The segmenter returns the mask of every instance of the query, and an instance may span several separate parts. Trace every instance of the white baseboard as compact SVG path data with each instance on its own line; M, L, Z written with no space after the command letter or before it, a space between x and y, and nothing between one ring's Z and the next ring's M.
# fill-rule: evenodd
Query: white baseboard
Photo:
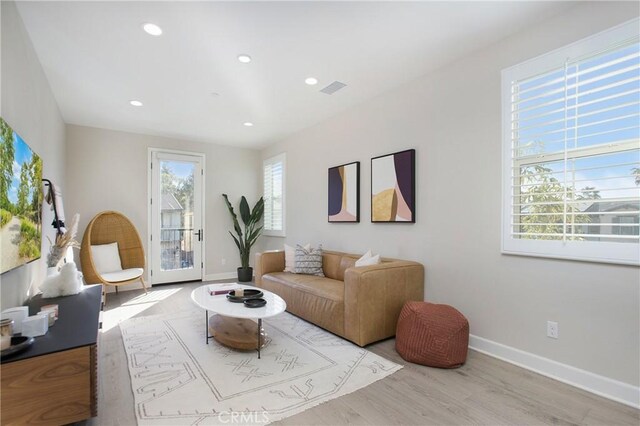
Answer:
M224 280L232 279L237 280L237 272L233 271L235 272L226 272L222 273L208 274L203 277L203 281L207 281Z
M635 408L640 408L640 387L638 387L549 359L486 339L475 335L470 335L469 347L477 351L559 381Z

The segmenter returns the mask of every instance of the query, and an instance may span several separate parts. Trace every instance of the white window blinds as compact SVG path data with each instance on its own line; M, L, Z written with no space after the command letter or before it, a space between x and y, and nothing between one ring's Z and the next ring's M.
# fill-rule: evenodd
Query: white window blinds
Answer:
M503 71L504 178L503 251L511 253L637 264L640 259L639 243L640 231L640 45L638 37L638 20L610 30L512 68Z
M285 154L281 154L277 156L266 160L265 159L263 169L264 207L264 230L266 235L284 236L285 219L285 199L284 188L286 160Z

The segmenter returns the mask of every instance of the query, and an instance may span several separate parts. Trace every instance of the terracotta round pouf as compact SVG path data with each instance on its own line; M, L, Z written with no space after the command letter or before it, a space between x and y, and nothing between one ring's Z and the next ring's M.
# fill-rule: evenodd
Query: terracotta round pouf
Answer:
M396 334L396 349L402 358L410 362L440 368L456 368L465 363L468 349L469 331L469 325L467 319L456 309L448 305L410 301L405 303L399 317Z

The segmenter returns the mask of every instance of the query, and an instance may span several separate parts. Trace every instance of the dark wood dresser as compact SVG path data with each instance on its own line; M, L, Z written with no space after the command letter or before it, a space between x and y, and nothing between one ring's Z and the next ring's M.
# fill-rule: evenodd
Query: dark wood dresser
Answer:
M80 421L97 415L97 347L99 319L101 308L102 285L86 286L82 292L72 296L44 299L38 294L28 302L30 316L38 313L42 305L59 304L59 318L46 335L35 338L35 342L24 352L2 361L0 369L1 392L0 396L1 408L0 421L1 425L14 424L59 425Z

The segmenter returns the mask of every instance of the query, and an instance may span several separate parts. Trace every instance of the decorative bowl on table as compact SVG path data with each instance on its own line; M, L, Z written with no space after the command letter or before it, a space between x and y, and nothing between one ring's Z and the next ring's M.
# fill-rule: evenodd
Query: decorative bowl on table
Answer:
M236 296L236 292L234 290L226 295L228 301L236 303L242 303L246 300L260 298L265 294L261 290L255 289L244 289L243 296Z
M34 337L22 336L12 336L11 339L11 345L5 349L0 352L0 358L4 359L13 355L21 352L27 349L34 341Z
M243 302L245 307L250 308L257 308L265 306L267 302L265 299L261 298L250 298L252 299L248 299Z

